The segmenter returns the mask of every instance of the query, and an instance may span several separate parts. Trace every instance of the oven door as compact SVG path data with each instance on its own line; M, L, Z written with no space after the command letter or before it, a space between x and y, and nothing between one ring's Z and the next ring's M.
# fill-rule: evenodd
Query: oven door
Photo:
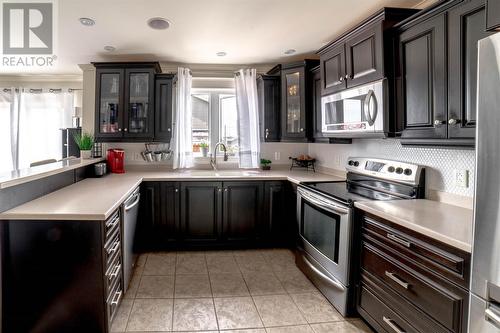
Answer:
M378 134L384 134L384 107L385 93L384 84L385 80L380 81L334 94L322 97L321 109L322 115L322 134L334 134L337 136L362 136Z
M321 271L322 269L326 270L328 278L331 280L331 284L341 289L349 284L349 269L351 230L351 209L341 204L310 191L302 187L298 187L298 211L299 233L299 246L314 260L310 260L311 265L318 264L322 267L316 267Z

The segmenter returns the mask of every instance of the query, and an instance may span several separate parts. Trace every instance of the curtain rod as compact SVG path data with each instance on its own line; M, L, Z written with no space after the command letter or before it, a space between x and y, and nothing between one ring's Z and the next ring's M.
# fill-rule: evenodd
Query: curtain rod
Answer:
M30 93L41 93L43 92L43 88L30 88L29 90L27 89ZM48 92L53 93L60 93L64 90L60 88L50 88L49 87ZM69 88L68 87L67 92L71 92L83 90L84 89L79 89ZM5 88L4 87L3 92L10 92L13 90L10 88ZM15 92L19 92L19 89L17 88L14 89ZM22 89L23 93L25 90L26 89Z

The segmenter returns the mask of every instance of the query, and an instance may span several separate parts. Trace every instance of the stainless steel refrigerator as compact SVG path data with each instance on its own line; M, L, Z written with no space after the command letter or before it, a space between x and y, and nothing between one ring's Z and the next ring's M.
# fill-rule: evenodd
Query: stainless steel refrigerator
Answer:
M469 333L481 333L500 332L500 32L479 42L478 69L478 102L477 115L476 180L474 214L474 238L472 258L472 270L469 323Z

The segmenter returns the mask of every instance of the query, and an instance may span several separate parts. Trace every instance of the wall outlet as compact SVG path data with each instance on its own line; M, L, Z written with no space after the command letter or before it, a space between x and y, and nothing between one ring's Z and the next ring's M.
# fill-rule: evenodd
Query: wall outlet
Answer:
M467 170L454 170L454 175L455 185L459 187L468 188L469 184L469 171Z
M274 155L274 159L275 161L279 161L280 159L280 152L275 152Z
M135 161L139 161L143 160L141 153L137 152L134 154L134 159Z

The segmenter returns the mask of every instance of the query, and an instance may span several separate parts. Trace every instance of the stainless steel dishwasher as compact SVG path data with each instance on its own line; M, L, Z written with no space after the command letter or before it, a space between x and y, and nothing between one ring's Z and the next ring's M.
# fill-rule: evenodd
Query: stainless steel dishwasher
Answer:
M122 244L124 281L124 290L127 291L136 259L136 255L133 250L133 246L139 207L140 196L139 187L137 187L122 206L122 213L123 218L122 229L123 240Z

